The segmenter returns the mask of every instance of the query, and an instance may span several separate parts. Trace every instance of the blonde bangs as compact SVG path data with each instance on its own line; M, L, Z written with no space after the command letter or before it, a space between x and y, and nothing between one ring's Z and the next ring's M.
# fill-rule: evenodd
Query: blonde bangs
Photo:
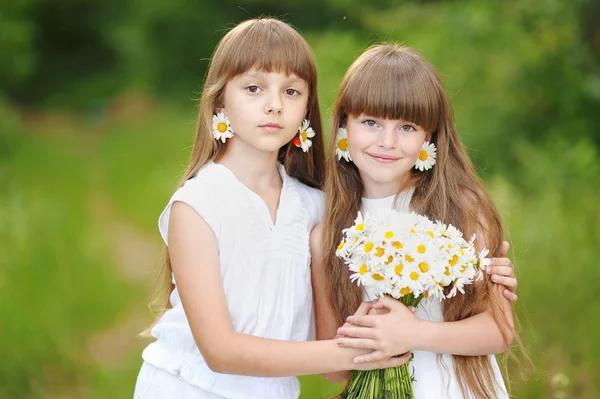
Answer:
M441 118L444 103L439 91L439 84L433 80L431 72L414 61L415 54L411 54L411 49L396 46L377 46L368 50L359 57L351 67L346 75L345 84L340 93L339 104L345 114L358 115L362 114L387 119L400 119L417 124L428 131L435 131Z
M278 20L268 18L250 22L245 22L237 26L225 37L214 56L213 61L219 60L219 64L216 69L224 70L227 80L251 70L258 70L268 72L279 72L289 75L295 75L309 83L312 90L315 86L317 74L312 53L306 42L299 33L286 24Z

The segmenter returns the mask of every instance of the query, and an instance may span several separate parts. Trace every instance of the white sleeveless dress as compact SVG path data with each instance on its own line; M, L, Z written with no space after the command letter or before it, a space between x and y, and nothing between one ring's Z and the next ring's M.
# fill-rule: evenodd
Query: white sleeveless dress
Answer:
M415 399L477 399L473 395L463 396L454 371L452 356L448 354L439 354L432 352L414 351L414 357L409 366L416 380L413 384ZM377 199L362 198L362 213L372 213L381 208L389 209L394 208L401 211L410 212L410 202L414 189L412 189L395 196ZM443 322L442 303L434 299L430 300L424 299L418 307L415 314L422 320L436 321ZM494 356L490 355L494 373L497 383L495 399L509 399L500 369ZM364 300L371 300L377 297L365 291Z

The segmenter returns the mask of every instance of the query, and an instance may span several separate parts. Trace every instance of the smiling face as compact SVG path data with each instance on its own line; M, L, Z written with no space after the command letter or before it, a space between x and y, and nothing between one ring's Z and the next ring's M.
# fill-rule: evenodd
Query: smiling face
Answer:
M418 159L422 145L430 136L420 125L400 119L388 119L363 115L354 115L350 114L347 118L348 149L353 162L358 169L363 184L365 197L384 197L396 194Z
M280 72L268 72L252 70L234 77L227 83L223 97L223 107L218 111L224 113L228 118L235 136L229 143L230 151L243 147L243 151L275 152L293 139L307 113L309 91L307 82L293 74L289 76Z

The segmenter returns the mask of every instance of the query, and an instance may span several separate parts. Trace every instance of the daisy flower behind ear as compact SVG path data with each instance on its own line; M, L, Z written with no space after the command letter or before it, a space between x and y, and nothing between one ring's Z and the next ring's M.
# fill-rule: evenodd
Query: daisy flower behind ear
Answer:
M216 140L220 140L225 144L226 140L233 137L233 132L231 128L230 123L227 117L222 113L217 113L215 116L214 114L212 119L213 123L213 135Z
M339 161L343 158L350 163L351 159L348 149L348 145L347 132L345 128L338 128L336 146L335 150Z
M424 141L423 145L418 158L414 167L420 171L429 170L435 165L436 161L436 148L434 144L427 141Z
M295 146L302 148L303 152L308 152L308 151L312 145L312 141L309 139L315 136L315 131L309 126L309 122L306 118L302 124L299 130L298 135L294 137L292 141Z

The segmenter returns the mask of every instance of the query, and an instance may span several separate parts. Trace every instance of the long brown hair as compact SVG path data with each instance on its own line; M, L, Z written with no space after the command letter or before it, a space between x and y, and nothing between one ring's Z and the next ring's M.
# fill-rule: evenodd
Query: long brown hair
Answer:
M453 224L468 237L477 232L477 246L489 248L491 256L499 256L503 238L503 230L499 215L477 174L457 133L449 100L441 81L433 66L419 53L409 48L394 44L384 44L370 47L351 65L343 79L333 112L333 130L325 184L326 208L324 223L324 268L329 284L328 296L339 325L343 324L346 317L355 312L362 300L362 289L350 282L348 269L334 251L342 237L342 229L351 226L360 207L363 187L357 167L352 163L337 160L335 152L337 128L344 126L347 116L364 114L387 119L401 119L418 124L432 134L431 141L437 146L437 163L431 171L422 172L412 169L409 181L403 188L414 187L411 209L432 219ZM465 293L444 301L443 313L445 321L461 320L490 309L502 332L505 343L509 345L512 328L493 292L494 285L486 275L485 280L465 287ZM495 379L489 356L453 356L455 370L464 396L469 398L468 391L476 398L494 398Z
M189 163L179 186L195 175L200 168L211 160L218 160L225 150L226 144L214 139L212 133L212 117L216 109L222 102L222 98L226 85L231 79L252 69L268 72L280 72L289 75L294 74L308 83L309 89L308 112L307 118L316 134L312 139L312 146L306 154L290 142L283 146L279 151L278 159L285 167L287 174L310 186L321 188L323 183L324 147L322 136L322 126L317 93L317 73L314 57L306 40L291 26L275 18L260 18L245 21L233 28L221 39L211 58L200 100L195 139ZM169 296L174 288L171 278L172 270L167 252L164 265L159 276L159 288L150 306L161 314L170 308ZM148 329L142 335L148 335Z

